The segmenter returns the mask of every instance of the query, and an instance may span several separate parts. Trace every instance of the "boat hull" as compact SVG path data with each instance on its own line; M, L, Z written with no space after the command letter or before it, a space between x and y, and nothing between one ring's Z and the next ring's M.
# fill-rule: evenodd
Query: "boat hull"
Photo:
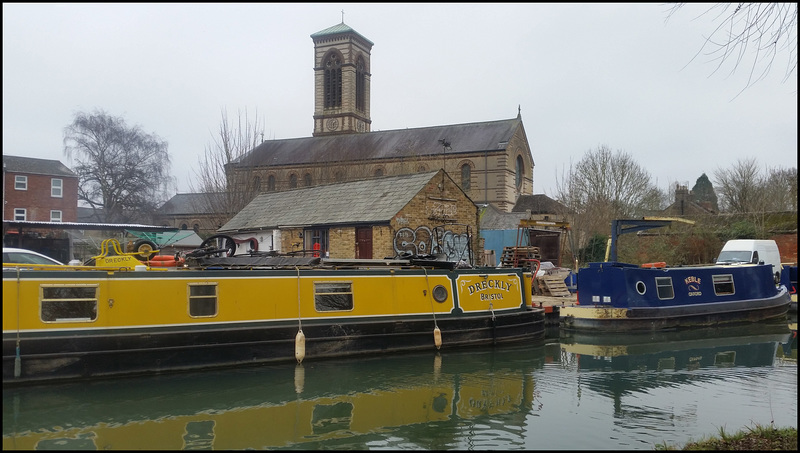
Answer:
M10 384L148 374L351 356L456 348L545 338L545 311L530 305L530 275L506 270L502 272L482 271L415 270L353 271L258 272L241 270L211 271L118 272L113 275L93 272L72 272L20 273L20 277L4 279L3 384ZM46 301L42 287L97 287L97 316L92 320L41 323L38 307ZM213 315L187 316L187 286L217 287L216 311ZM315 302L319 285L346 285L352 293L351 306L340 310L320 311ZM433 300L434 288L447 288L445 300ZM305 345L298 347L297 334L302 331ZM14 323L16 312L23 320ZM442 341L437 345L436 328Z
M785 286L775 286L768 265L729 267L714 266L652 269L617 263L594 263L585 273L582 268L578 277L579 305L560 308L559 326L566 330L577 330L623 332L654 331L764 321L786 317L791 301Z

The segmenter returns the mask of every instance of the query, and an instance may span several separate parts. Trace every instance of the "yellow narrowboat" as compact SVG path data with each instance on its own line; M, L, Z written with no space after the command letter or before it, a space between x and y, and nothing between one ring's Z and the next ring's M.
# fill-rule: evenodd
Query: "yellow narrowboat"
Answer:
M520 268L466 268L435 260L416 259L335 261L317 257L249 256L189 257L182 266L169 268L125 263L126 255L96 261L93 266L37 266L3 263L3 385L9 384L154 373L370 354L442 349L544 338L544 310L531 305L531 270Z

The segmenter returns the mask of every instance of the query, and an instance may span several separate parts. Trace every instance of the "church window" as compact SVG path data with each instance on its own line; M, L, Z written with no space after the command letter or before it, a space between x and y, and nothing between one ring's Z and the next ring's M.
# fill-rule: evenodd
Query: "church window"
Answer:
M260 192L261 188L261 178L260 176L256 176L253 180L253 190L256 192Z
M304 185L308 187L310 187L312 184L312 178L309 172L304 175Z
M377 177L381 177L385 174L384 173L382 168L379 168L374 171L374 176Z
M296 174L292 174L290 177L290 188L297 188L298 183L298 179Z
M342 99L342 65L340 56L336 52L332 52L325 58L324 69L324 104L325 108L341 107Z
M363 57L359 56L356 65L356 108L362 112L366 110L366 71Z
M275 176L273 175L268 176L267 189L269 191L275 191L276 187L276 183Z
M521 156L517 156L516 163L516 185L517 189L521 189L524 173L524 165L523 160Z
M471 166L468 164L463 164L461 167L461 188L466 191L470 189L471 185Z

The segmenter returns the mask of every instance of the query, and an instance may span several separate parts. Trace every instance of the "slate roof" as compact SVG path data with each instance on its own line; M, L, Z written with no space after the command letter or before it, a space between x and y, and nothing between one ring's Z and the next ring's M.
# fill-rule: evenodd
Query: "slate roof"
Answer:
M316 164L332 162L391 159L448 154L501 151L505 150L509 141L522 125L520 116L512 119L438 126L325 136L272 140L265 141L234 162L243 166L270 166ZM450 143L451 149L444 150L439 140L445 139Z
M357 223L372 224L387 223L440 172L436 171L391 177L378 178L275 192L262 193L217 231L222 232L249 231L261 229L269 229L284 226L352 224Z
M520 195L511 211L523 213L530 209L531 214L556 214L564 212L565 206L559 202L550 198L544 194L535 194L531 195Z
M209 197L220 196L223 194L191 193L175 194L170 200L163 204L159 210L159 215L183 215L206 214L213 213ZM222 204L217 204L217 206L222 206Z
M480 219L480 230L514 230L518 228L520 223L520 220L528 218L527 213L525 212L512 212L508 213L500 211L494 205L489 204L484 209Z
M17 173L38 174L52 176L77 177L77 174L75 173L61 162L57 160L44 159L4 155L3 156L4 171L9 172Z
M375 44L347 25L343 22L333 26L310 35L312 39L320 38L326 36L330 36L340 34L344 34L351 33L356 35L363 40L367 42L371 47Z

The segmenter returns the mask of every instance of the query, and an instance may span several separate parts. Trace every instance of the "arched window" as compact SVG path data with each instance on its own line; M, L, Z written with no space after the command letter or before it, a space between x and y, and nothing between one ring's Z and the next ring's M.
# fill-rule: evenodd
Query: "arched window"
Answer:
M356 63L356 109L362 112L366 110L366 70L363 57L359 56Z
M261 177L259 176L255 176L253 179L253 190L256 192L260 192L261 190Z
M342 97L342 63L339 54L335 52L331 52L326 58L324 62L324 104L325 108L341 107Z
M342 171L336 171L334 175L334 180L338 182L340 182L344 180L344 176Z
M182 223L180 227L181 230L186 230L188 229L188 225L186 223Z
M424 165L422 164L417 167L417 172L422 173L427 171L427 167Z
M296 174L292 174L290 177L290 188L297 188L298 180L297 176Z
M374 176L377 177L381 177L385 174L384 173L382 168L379 168L374 171Z
M461 186L462 190L466 191L471 188L471 166L468 164L463 164L461 168Z
M276 187L276 183L275 176L273 175L268 176L267 189L269 191L275 191Z
M524 170L524 164L523 160L521 156L517 156L516 163L516 189L520 189L522 185L525 168Z
M193 224L193 230L195 233L199 233L200 227L201 226L197 223Z
M312 178L309 172L304 175L304 184L306 187L310 187L312 184Z

